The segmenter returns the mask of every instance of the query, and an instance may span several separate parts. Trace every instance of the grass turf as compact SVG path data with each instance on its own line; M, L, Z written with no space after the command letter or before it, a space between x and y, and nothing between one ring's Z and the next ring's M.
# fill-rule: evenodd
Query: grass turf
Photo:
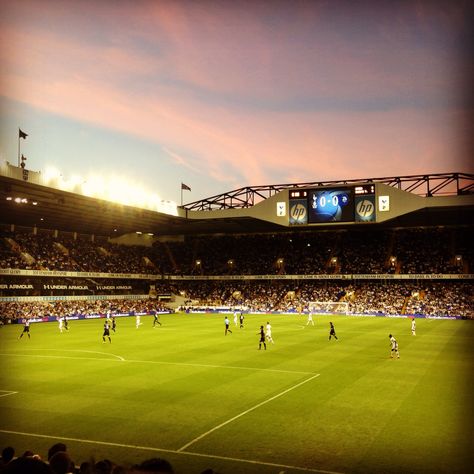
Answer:
M102 344L103 320L70 321L70 331L60 334L56 323L31 324L31 339L17 339L23 327L16 325L0 328L0 448L12 444L19 454L29 448L45 457L49 446L63 440L76 463L95 457L127 465L156 456L169 460L178 473L198 473L209 467L222 474L233 473L329 472L342 473L443 473L468 472L473 464L472 399L472 376L474 325L473 321L417 320L417 336L412 336L408 319L315 316L315 326L306 326L305 316L247 315L244 330L231 325L234 334L224 335L223 315L162 315L163 326L152 329L152 317L142 317L142 325L136 330L134 318L117 318L117 332L112 334L112 343ZM275 343L258 352L258 327L270 319ZM393 333L399 342L401 359L391 361L388 334ZM330 319L334 322L339 340L328 341Z

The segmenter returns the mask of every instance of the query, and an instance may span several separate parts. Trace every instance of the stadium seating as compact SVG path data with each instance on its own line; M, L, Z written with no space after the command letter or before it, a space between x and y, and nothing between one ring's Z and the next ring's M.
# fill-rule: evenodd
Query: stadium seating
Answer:
M183 241L157 242L151 247L125 246L110 242L107 238L48 231L33 232L26 228L11 232L4 229L0 235L0 269L113 273L114 278L90 277L79 273L72 278L43 274L41 278L30 275L5 275L0 278L0 296L39 296L148 295L152 284L156 293L184 295L190 301L198 301L201 306L240 305L253 311L285 311L294 312L307 309L310 301L347 301L350 313L367 314L420 314L436 316L449 315L472 317L472 285L459 279L437 282L425 279L377 280L377 276L398 273L410 275L463 274L473 268L472 242L474 235L472 227L461 228L431 228L362 230L354 231L347 230L254 235L198 236L186 237ZM15 319L18 314L55 316L75 313L78 302L64 301L52 303L0 303L1 315L4 321ZM162 280L167 275L236 276L236 280ZM112 311L115 301L87 302L83 310L87 313ZM146 313L149 309L149 300L121 300L123 312L132 312L137 304ZM283 279L285 275L351 275L351 279ZM114 276L122 273L142 275L137 278L120 278ZM245 280L248 275L265 275L269 277L256 280ZM358 278L358 274L365 274L364 279Z

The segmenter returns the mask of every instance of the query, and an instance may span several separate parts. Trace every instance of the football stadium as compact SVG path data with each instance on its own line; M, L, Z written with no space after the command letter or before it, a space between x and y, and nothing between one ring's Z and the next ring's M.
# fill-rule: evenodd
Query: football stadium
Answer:
M468 473L473 465L473 417L474 305L473 300L474 174L453 173L249 186L180 206L164 203L160 206L120 203L50 179L38 172L6 163L0 170L1 235L0 242L0 447L14 447L15 457L29 451L53 462L71 462L64 472L123 472L135 465L133 472L220 473ZM54 445L63 458L53 457ZM142 462L154 458L155 466Z

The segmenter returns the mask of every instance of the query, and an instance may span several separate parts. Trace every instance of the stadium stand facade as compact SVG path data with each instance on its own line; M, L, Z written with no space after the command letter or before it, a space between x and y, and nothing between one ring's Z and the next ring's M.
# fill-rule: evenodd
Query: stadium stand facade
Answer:
M343 301L349 303L349 313L360 314L416 315L473 318L472 285L474 228L471 224L474 206L472 191L473 176L467 175L454 174L435 177L443 180L440 186L416 176L409 179L383 178L375 185L367 179L357 188L348 182L308 183L269 187L271 196L256 204L255 194L265 197L262 189L238 193L230 193L181 208L180 234L176 235L176 217L159 216L157 222L168 224L159 236L145 235L141 232L116 232L124 228L129 216L115 217L114 228L97 234L89 219L89 207L81 209L82 197L75 202L75 195L66 198L79 207L64 226L57 210L50 209L46 222L31 226L32 207L13 203L14 184L31 201L39 190L36 182L17 184L13 176L3 176L3 197L9 206L16 206L16 213L2 213L0 240L0 295L1 315L4 322L20 320L24 316L58 317L58 311L68 315L87 314L104 314L108 311L129 313L181 307L212 310L237 306L247 311L305 312L310 301ZM392 201L391 219L377 218L376 222L325 222L314 225L291 225L292 208L300 204L302 191L316 196L320 188L315 184L329 186L357 201L357 192L363 192L364 206L383 197ZM242 218L242 209L247 211L247 220L260 222L243 233L234 223ZM196 220L209 224L209 234L194 230ZM426 195L422 197L413 193L420 184L426 184ZM274 230L280 214L285 214L286 225ZM454 182L457 186L446 196L437 196L437 191L445 192ZM134 214L139 222L144 210L132 209L126 212ZM60 207L63 192L48 188L53 194L57 194ZM246 210L249 206L260 207L254 216ZM267 225L263 227L259 216L263 209ZM410 183L411 190L401 190L401 183ZM418 218L420 225L412 225Z

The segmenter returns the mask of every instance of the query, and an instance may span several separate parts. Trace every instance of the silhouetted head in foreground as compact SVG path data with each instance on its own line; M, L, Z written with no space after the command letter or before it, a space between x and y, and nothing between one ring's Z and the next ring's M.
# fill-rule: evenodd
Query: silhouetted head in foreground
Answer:
M131 473L148 473L153 474L157 473L164 474L174 474L174 471L171 465L167 460L158 458L154 458L147 460L138 465L133 466Z

